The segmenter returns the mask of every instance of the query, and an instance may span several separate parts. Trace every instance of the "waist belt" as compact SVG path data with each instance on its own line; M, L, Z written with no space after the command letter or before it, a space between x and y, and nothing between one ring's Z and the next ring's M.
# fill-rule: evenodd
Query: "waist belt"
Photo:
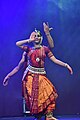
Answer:
M46 72L44 68L37 68L29 65L27 68L30 72L40 74L46 74Z

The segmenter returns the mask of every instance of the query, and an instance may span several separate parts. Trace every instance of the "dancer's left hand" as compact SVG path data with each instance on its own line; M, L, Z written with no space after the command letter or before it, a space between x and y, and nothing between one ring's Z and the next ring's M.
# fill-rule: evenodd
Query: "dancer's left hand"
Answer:
M44 31L47 35L51 29L52 30L54 28L50 27L49 26L48 21L46 24L45 22L43 23Z
M66 66L70 73L71 74L73 74L73 71L71 67L67 64Z

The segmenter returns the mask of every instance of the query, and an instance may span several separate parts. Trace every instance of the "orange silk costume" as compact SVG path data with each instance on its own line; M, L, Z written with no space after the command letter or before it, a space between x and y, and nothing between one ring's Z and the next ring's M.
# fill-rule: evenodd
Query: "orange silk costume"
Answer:
M46 56L50 57L49 58L53 56L52 52L50 51L48 47L44 46L42 46L38 48L31 47L33 48L26 46L24 46L23 49L24 50L26 51L28 59L28 66L25 71L23 77L23 97L25 98L26 104L28 108L29 109L31 114L36 114L44 112L46 113L48 112L52 112L55 108L55 101L58 95L57 94L55 88L52 84L48 79L46 76L46 73L44 68L44 64Z

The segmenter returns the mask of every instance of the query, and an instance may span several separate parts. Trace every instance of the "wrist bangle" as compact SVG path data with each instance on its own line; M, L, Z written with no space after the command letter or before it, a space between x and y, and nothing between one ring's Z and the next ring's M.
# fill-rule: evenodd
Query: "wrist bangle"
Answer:
M46 36L49 36L50 34L51 33L47 33Z
M29 43L32 41L29 39L28 42Z
M66 62L65 65L66 69L68 65Z

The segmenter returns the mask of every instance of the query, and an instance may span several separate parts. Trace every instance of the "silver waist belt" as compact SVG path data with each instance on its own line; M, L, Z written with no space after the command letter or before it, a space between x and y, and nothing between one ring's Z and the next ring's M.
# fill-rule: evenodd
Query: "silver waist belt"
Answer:
M44 68L37 68L29 65L27 68L30 72L40 74L46 74L46 72Z

